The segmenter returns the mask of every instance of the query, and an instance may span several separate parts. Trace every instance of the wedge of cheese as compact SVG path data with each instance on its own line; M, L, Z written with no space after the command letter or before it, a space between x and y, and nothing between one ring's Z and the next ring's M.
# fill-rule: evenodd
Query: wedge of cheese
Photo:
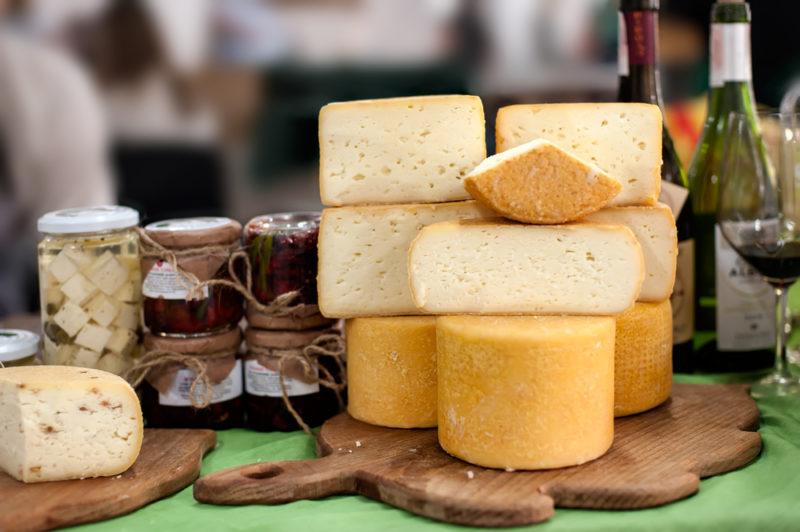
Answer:
M480 206L476 201L450 203L385 206L346 207L323 210L318 246L319 254L318 288L320 312L328 318L346 318L362 316L412 315L422 313L413 303L408 285L407 258L409 245L422 227L429 224L449 220L477 218L492 215L491 211Z
M633 103L577 103L573 104L548 104L516 105L500 108L496 122L496 147L498 153L539 138L549 140L575 156L596 165L620 182L622 190L609 204L613 206L655 204L659 196L662 141L662 114L656 105Z
M346 332L348 363L348 411L355 419L376 425L400 428L425 428L437 426L436 364L436 318L431 316L395 317L354 318L346 321Z
M536 224L553 224L569 222L600 209L619 193L622 187L617 181L595 166L576 158L550 142L542 139L537 139L489 157L478 166L465 178L465 187L473 197L503 216L518 221Z
M436 223L422 229L412 244L409 253L409 273L412 296L416 305L425 312L436 314L558 314L607 315L620 313L631 307L638 297L644 276L644 262L640 246L631 230L621 225L577 224L558 226L534 226L487 220Z
M601 456L610 448L613 438L614 373L614 319L610 317L549 316L446 316L437 318L438 380L438 440L445 451L468 462L486 467L513 469L545 469L578 465Z
M481 100L475 96L452 95L448 96L429 96L331 103L322 108L319 115L320 187L322 203L327 206L455 201L469 198L462 181L468 172L486 157L484 116Z
M0 446L0 468L16 479L25 482L32 482L87 478L116 475L125 471L135 462L141 447L143 436L143 418L138 398L131 387L120 377L99 370L60 366L30 366L0 369L0 432L3 440Z
M622 207L603 209L584 218L586 222L609 224L622 224L631 229L641 246L645 262L645 278L639 298L640 301L662 301L670 297L675 281L677 264L678 244L677 231L674 217L670 208L662 203L651 207Z

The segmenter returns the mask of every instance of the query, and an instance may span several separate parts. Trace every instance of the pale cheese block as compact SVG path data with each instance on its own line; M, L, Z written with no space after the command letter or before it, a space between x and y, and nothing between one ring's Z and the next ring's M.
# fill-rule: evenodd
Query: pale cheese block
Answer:
M125 471L135 462L141 447L143 436L143 418L138 398L132 388L120 377L98 370L61 366L30 366L0 369L0 432L4 440L0 448L0 468L16 479L25 482L33 482L88 478L117 475Z
M613 317L557 316L444 316L437 319L438 379L438 437L442 448L451 455L479 466L510 469L546 469L578 465L599 457L609 449L613 441L614 373L614 346L615 326Z
M406 316L402 317L372 317L347 320L346 329L348 376L348 412L354 418L370 424L399 428L424 428L433 427L437 425L436 374L436 318L432 316Z
M480 98L466 95L445 95L381 99L331 103L322 108L319 115L320 189L322 203L327 206L437 202L463 200L469 198L462 181L470 170L486 157L484 112Z
M504 217L523 222L538 224L553 224L569 222L600 209L619 193L622 187L617 181L594 165L583 162L545 139L536 139L490 157L477 166L465 179L465 187L472 196Z
M632 231L622 225L575 224L556 226L523 225L494 220L470 220L434 224L423 228L412 244L409 253L409 273L412 296L416 305L423 311L434 314L557 314L608 315L620 313L631 307L638 297L644 276L644 263L641 248Z
M318 295L320 312L328 318L347 318L361 316L413 315L422 313L413 303L408 285L407 256L409 245L423 226L447 220L478 218L492 215L491 211L480 206L476 201L436 204L416 204L408 205L348 207L325 209L322 214L319 237Z
M656 303L639 302L632 308L616 318L615 379L615 416L623 416L638 413L654 408L669 398L672 386L672 313L669 299Z
M502 108L498 111L496 123L496 147L498 153L538 138L549 140L579 158L595 164L620 182L622 190L609 204L613 206L655 204L659 196L661 183L660 172L662 148L662 116L658 107L650 104L634 103L570 103L566 104L542 104L514 105Z
M624 225L632 230L641 246L645 262L645 278L639 298L640 301L658 302L669 298L673 290L676 275L678 248L677 230L674 217L670 208L662 203L651 207L620 207L604 209L585 217L583 221L587 222Z

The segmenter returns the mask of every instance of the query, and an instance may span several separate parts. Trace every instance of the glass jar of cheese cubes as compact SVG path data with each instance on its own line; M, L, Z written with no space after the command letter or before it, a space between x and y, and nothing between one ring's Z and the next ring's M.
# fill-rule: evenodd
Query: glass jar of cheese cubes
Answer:
M92 367L120 374L128 368L132 358L138 355L141 336L141 277L138 235L135 229L139 221L138 211L117 205L62 210L49 213L39 218L38 229L43 235L38 247L41 312L44 336L43 361L47 364Z

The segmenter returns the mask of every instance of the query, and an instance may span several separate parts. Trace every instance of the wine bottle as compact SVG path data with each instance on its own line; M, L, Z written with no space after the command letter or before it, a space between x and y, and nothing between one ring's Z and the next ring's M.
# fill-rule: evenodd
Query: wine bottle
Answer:
M750 43L750 6L742 0L720 0L712 6L710 49L710 85L707 116L699 143L689 168L690 195L694 212L694 228L697 245L696 264L696 303L697 329L702 332L716 331L716 342L713 335L702 335L708 339L698 350L697 362L704 371L749 371L772 366L775 322L773 291L754 269L745 266L721 235L716 220L720 176L730 113L737 112L748 114L751 127L757 127L756 109L752 86Z
M687 177L674 148L672 140L665 123L662 138L662 191L660 200L671 207L676 218L679 246L677 276L671 300L673 315L673 369L677 372L688 372L693 370L694 300L694 241L692 235L692 216ZM624 102L642 102L658 105L663 110L658 63L658 20L659 0L621 0L619 15L619 47L618 54L619 88L618 100Z

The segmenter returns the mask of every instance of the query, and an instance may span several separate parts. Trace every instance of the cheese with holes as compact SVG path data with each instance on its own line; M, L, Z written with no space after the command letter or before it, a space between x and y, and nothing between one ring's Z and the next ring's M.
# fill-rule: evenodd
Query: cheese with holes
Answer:
M129 384L119 377L102 371L74 367L56 366L28 366L0 370L0 430L3 440L0 450L0 468L13 477L24 482L33 482L88 478L117 475L125 471L135 462L141 447L143 436L143 420L138 398Z
M319 115L320 187L322 203L327 206L455 201L469 198L462 181L465 175L486 157L484 113L480 98L474 96L452 95L397 98L330 103L322 108Z
M412 244L409 253L409 272L412 297L419 308L432 314L567 314L604 315L620 313L632 306L639 294L644 274L644 263L640 246L631 230L621 225L575 224L559 226L526 225L487 220L435 223L422 229Z
M333 318L346 318L360 316L408 315L421 313L413 303L408 285L407 256L409 245L423 226L447 220L477 218L491 215L490 211L473 201L436 204L419 204L387 206L343 207L323 210L319 236L319 262L318 285L319 305L322 315Z
M658 303L639 302L631 309L617 317L615 359L615 415L622 416L646 411L666 401L670 396L672 384L672 313L669 299Z
M614 373L614 349L615 323L612 317L561 316L444 316L437 319L438 378L438 436L442 448L455 457L483 467L518 469L546 469L578 465L599 457L609 449L613 441Z
M505 217L518 221L537 224L552 224L569 222L601 209L621 191L621 184L595 166L578 159L546 140L537 139L489 157L478 166L465 178L465 187L472 196Z
M678 247L677 231L674 217L670 208L662 203L652 207L620 207L601 210L584 218L588 222L625 225L632 230L641 246L645 262L645 278L639 298L640 301L662 301L669 298L673 289L676 274Z
M348 411L355 419L376 425L400 428L424 428L436 426L436 318L431 316L406 316L402 317L371 317L346 320L346 333L348 364Z
M496 123L496 133L497 153L502 152L538 138L549 140L577 157L597 165L621 183L623 189L609 204L614 206L627 205L653 205L659 197L661 181L660 174L662 146L662 116L658 107L650 104L632 103L572 103L568 104L546 104L514 105L502 108L498 112Z

